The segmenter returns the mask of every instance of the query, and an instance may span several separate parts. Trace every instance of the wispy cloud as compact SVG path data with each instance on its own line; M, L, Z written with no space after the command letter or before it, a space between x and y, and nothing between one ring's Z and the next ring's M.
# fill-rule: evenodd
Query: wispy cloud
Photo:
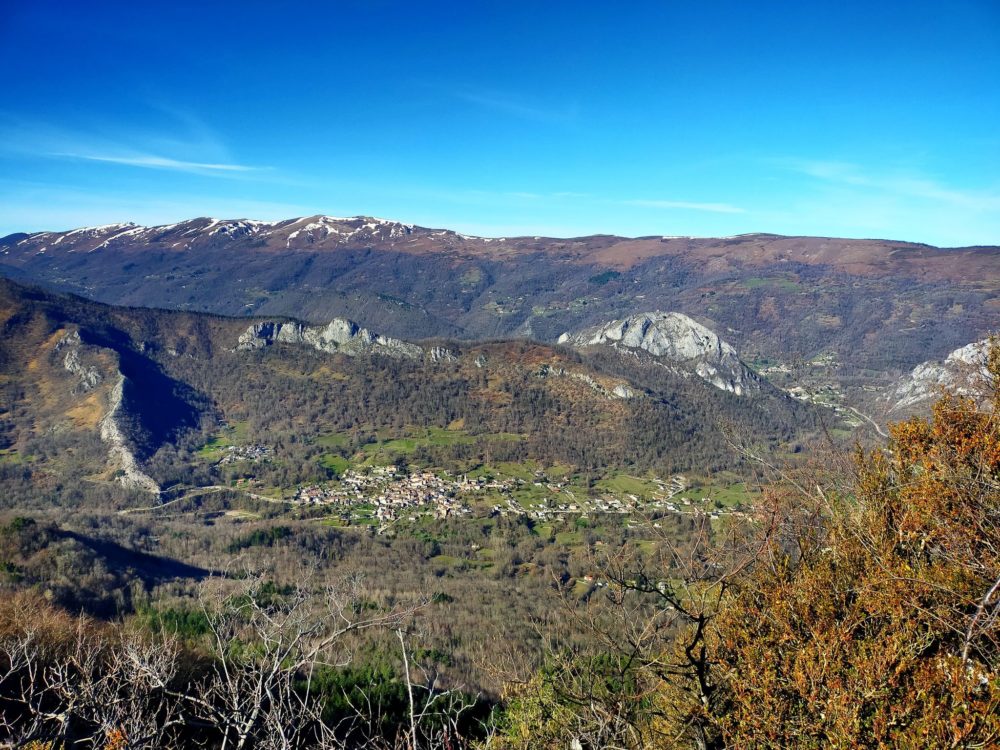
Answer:
M265 168L238 164L197 162L181 160L148 154L128 155L117 156L106 154L53 153L49 156L70 158L111 163L144 168L173 170L197 173L214 172L249 172L258 171Z
M789 192L780 203L772 202L753 213L769 230L783 233L894 239L930 243L942 246L996 245L1000 239L1000 189L976 189L947 183L915 168L911 164L865 165L849 160L790 158L766 159L766 166L783 172L782 181L792 172L800 177L789 184Z
M716 213L733 214L739 214L746 213L746 209L726 203L681 201L673 200L636 199L623 201L623 205L628 205L660 209L675 210L690 210Z
M575 104L560 106L538 102L516 94L495 91L460 89L452 92L457 98L468 103L519 119L548 124L563 124L573 122L579 116L579 107Z
M0 151L34 158L77 160L145 169L164 170L208 176L234 178L267 171L268 167L243 164L232 158L221 137L196 117L189 114L157 110L164 122L156 129L146 127L128 127L118 123L72 129L41 122L21 121L0 117Z
M975 211L1000 211L1000 193L995 192L957 189L926 176L909 172L872 172L859 165L850 162L819 160L789 160L784 163L793 170L830 184L855 187L894 196L927 200Z

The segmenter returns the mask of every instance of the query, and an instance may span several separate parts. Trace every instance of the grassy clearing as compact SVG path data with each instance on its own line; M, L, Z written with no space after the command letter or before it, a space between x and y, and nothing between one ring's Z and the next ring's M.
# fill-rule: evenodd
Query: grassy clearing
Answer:
M320 464L325 468L332 471L338 476L342 475L352 465L348 459L336 454L329 454L323 454L320 458Z
M598 481L595 486L599 489L616 494L631 494L640 497L649 497L659 489L658 485L653 481L625 474L615 474L607 478Z
M583 535L582 531L560 531L555 534L555 542L560 545L567 546L577 546L583 544Z
M582 579L577 579L573 586L572 595L578 598L583 598L592 592L594 588L594 583L586 581Z
M656 541L650 540L636 540L635 545L642 554L649 555L655 552L658 546Z
M258 513L243 509L231 509L224 512L226 516L235 520L259 520L262 516Z
M469 472L469 476L476 477L484 476L504 479L521 479L525 481L532 481L535 477L535 472L541 469L541 465L530 460L522 463L502 462L491 464L485 464Z
M743 483L723 484L696 483L683 493L686 496L699 500L704 497L710 498L713 505L717 503L723 507L729 509L750 504L756 494L748 489Z
M832 427L828 430L837 440L846 440L852 437L855 433L855 429L851 429L843 427Z
M349 526L349 522L346 521L338 516L331 516L322 519L319 521L320 525L329 527L342 528Z
M546 469L546 474L553 479L567 479L574 471L573 466L557 464Z
M740 284L744 287L750 289L765 287L771 287L787 291L799 291L802 287L799 283L790 279L782 277L751 277L741 281Z
M210 460L217 460L231 446L244 444L247 442L248 426L247 420L233 423L227 427L220 430L211 437L196 453L199 458Z
M554 526L551 524L536 524L532 530L535 535L544 540L552 541L555 537L554 530Z
M330 434L321 435L314 440L315 444L322 447L333 448L343 448L349 446L352 437L346 433L332 433Z
M445 446L460 444L472 444L477 439L462 430L450 430L445 428L433 427L420 430L415 430L403 436L393 437L380 437L377 442L366 445L361 448L361 452L367 456L374 456L380 454L410 454L420 447Z
M429 560L430 563L449 567L458 567L468 562L464 559L448 555L441 554L431 557Z
M8 448L6 449L0 449L0 463L14 464L17 465L25 463L30 460L30 457L24 457L16 450L12 448Z
M459 444L471 444L475 442L475 437L468 434L463 430L433 427L427 429L425 437L418 438L418 440L428 445L437 446L443 446Z
M543 486L541 487L536 486L532 483L528 483L512 490L511 494L516 501L523 505L532 506L537 505L544 500L550 500L555 497L549 489Z
M522 440L524 436L511 433L501 433L485 435L473 435L464 430L460 419L446 427L408 428L403 434L377 431L373 442L361 446L350 463L359 467L383 466L391 464L399 457L408 457L421 448L439 448L457 445L471 445L481 442L510 442ZM321 447L335 449L348 449L352 444L355 436L350 433L333 433L318 436L313 443ZM498 476L512 476L513 464L506 470L497 470L492 467L479 467L469 472L474 476L481 476L488 473ZM320 462L328 460L325 455ZM327 466L336 470L337 466Z

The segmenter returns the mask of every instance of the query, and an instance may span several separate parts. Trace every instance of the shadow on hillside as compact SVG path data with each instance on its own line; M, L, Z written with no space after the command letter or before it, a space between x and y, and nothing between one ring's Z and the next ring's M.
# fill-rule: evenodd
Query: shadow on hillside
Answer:
M132 550L114 542L94 538L71 531L59 531L59 535L64 538L74 540L88 548L105 561L110 569L120 573L128 572L133 574L148 587L180 579L203 580L211 576L225 576L223 572L211 570L188 564L175 559Z

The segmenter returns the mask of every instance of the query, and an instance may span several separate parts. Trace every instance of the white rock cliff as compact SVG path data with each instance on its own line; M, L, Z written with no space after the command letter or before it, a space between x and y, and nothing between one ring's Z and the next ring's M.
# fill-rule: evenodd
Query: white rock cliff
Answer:
M417 345L373 333L349 320L337 318L325 326L307 326L297 322L281 322L267 321L251 325L239 337L235 350L244 351L260 349L278 342L307 345L321 351L355 356L366 353L375 353L402 358L417 359L423 356L424 350Z
M986 355L990 340L985 339L954 350L943 361L928 361L918 365L889 390L885 398L890 403L889 414L914 410L938 398L943 388L979 400L986 399L987 371L985 365Z
M558 343L583 348L603 345L634 350L642 350L658 360L681 366L685 370L693 373L717 388L740 395L759 390L761 386L761 378L741 361L734 347L721 339L716 333L682 313L655 311L636 315L560 336Z

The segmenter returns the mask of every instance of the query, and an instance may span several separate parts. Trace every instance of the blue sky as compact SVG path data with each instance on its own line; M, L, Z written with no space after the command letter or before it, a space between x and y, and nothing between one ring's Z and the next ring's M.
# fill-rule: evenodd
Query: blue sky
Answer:
M0 234L131 220L150 225L201 215L274 219L311 214L372 215L486 235L670 234L719 236L752 231L915 240L941 245L1000 244L1000 4L995 0L839 2L425 2L223 3L5 0L0 12Z

